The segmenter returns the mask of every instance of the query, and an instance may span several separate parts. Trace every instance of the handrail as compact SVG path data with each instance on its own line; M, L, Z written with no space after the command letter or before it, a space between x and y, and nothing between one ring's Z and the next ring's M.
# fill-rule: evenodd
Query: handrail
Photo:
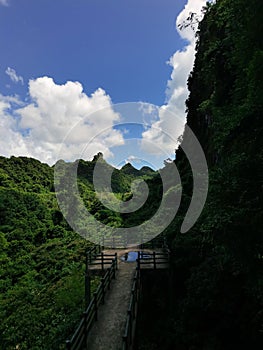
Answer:
M102 249L101 245L96 245L97 244L93 245L94 246L88 248L86 252L87 262L90 263L95 259L97 255L101 253Z
M135 330L136 321L138 309L138 304L140 289L140 272L137 268L134 275L131 293L131 296L128 309L127 311L127 315L124 334L122 338L122 350L125 350L132 349L132 346Z
M163 244L162 246L165 250L164 252L160 252L146 253L151 258L143 258L143 251L138 252L137 266L133 281L131 292L131 296L127 312L127 316L126 320L124 333L122 339L122 350L129 350L133 349L133 341L135 333L136 322L138 311L138 305L139 297L140 293L141 283L140 273L141 265L153 265L153 269L157 269L158 265L163 264L167 264L169 257L169 252Z
M126 248L130 246L134 246L136 242L134 242L134 240L131 241L128 235L126 237L122 236L112 235L108 236L104 235L101 237L100 244L103 251L105 247L120 248ZM167 246L166 238L164 235L160 235L152 239L152 237L150 236L140 235L142 236L141 237L137 239L141 242L145 242L140 244L140 249L149 248L153 249L158 248L166 248Z
M143 258L143 252L138 252L137 267L138 271L139 270L141 269L141 265L144 265L153 266L153 269L157 269L158 265L167 264L168 264L169 260L169 253L168 251L164 252L157 252L153 251L155 252L149 253L147 251L147 259Z
M88 335L93 324L98 318L98 309L100 305L104 303L106 291L110 289L110 286L112 279L115 279L117 267L117 255L115 252L113 260L111 258L111 266L107 270L103 277L102 276L101 281L90 302L87 308L84 312L81 320L75 332L71 338L66 341L66 350L80 350L86 347Z
M89 266L95 265L100 265L103 271L105 266L110 265L103 277L88 306L84 312L81 320L76 330L71 339L66 341L66 350L80 350L86 347L88 335L93 324L98 318L98 309L100 305L104 303L106 293L110 286L112 279L115 279L116 271L118 269L117 262L117 253L113 254L104 254L102 251L100 246L93 246L87 253L87 261ZM131 291L131 295L127 315L124 334L122 338L122 350L128 350L132 349L132 345L135 332L136 321L138 310L138 303L141 285L140 272L142 265L148 265L153 266L154 269L157 269L158 265L167 264L169 257L169 250L167 249L167 245L163 237L159 237L149 245L154 247L160 246L166 251L160 252L146 253L151 257L146 259L143 256L143 252L138 252L137 267L134 277ZM142 244L139 248L143 249L146 245Z
M113 254L106 254L102 252L100 252L93 260L89 262L89 266L101 265L101 269L104 270L105 265L111 265L113 258L115 259L116 257L116 269L118 268L117 265L117 253Z

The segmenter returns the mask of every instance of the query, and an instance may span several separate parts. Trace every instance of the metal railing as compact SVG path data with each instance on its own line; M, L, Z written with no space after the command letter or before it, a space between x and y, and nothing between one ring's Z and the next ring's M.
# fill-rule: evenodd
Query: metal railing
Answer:
M140 271L136 270L133 280L132 288L131 292L131 296L127 313L127 315L124 334L122 340L122 350L127 350L132 349L133 341L135 333L137 315L138 311L138 303L140 291Z
M101 304L104 304L105 296L106 292L110 289L112 279L115 279L117 267L117 254L113 254L111 257L111 261L110 266L107 270L105 274L101 279L101 281L97 289L94 293L92 298L87 308L84 312L80 323L72 337L72 338L66 341L66 350L80 350L86 348L88 335L94 322L98 319L98 309ZM104 261L103 266L109 263L109 253L108 256L107 261L108 262ZM102 253L102 261L106 259ZM92 260L90 264L93 264Z
M88 263L88 266L98 266L102 269L100 270L104 270L107 265L111 265L113 257L116 259L116 264L117 262L117 253L113 254L106 254L102 252L100 252L92 261Z
M94 245L86 250L86 259L88 260L86 260L89 264L96 258L98 254L100 254L102 250L102 247L103 246L95 244L97 245Z
M122 338L122 350L133 350L137 316L138 318L138 305L141 289L141 269L148 268L156 270L160 265L165 268L164 263L168 268L169 260L169 251L164 247L165 252L154 252L150 253L142 251L138 251L137 266L133 281L131 293L131 297L127 314L126 322L125 327L124 334Z
M164 265L169 265L169 252L165 251L166 252L155 252L155 251L151 253L140 251L139 253L138 251L137 266L138 271L142 268L152 268L155 270L157 269L159 265L165 266Z

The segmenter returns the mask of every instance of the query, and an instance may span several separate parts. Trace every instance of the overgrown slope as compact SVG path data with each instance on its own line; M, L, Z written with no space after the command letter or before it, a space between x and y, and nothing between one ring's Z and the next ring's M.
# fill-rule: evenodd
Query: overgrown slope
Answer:
M0 299L0 349L8 350L16 348L21 349L55 349L64 348L64 341L72 335L84 309L84 276L85 250L91 243L83 239L71 229L63 217L57 202L54 185L54 168L42 163L37 160L24 157L12 157L8 159L0 156ZM100 221L108 225L117 227L125 224L125 219L118 214L104 207L96 196L93 186L93 169L99 157L102 162L103 169L113 171L112 186L115 195L124 200L131 196L130 189L131 182L136 176L113 168L103 160L102 156L99 152L91 162L80 160L78 168L78 187L83 200L88 210ZM74 163L65 163L61 161L63 171L74 167ZM155 173L146 176L144 172L135 171L137 176L149 178ZM96 279L91 286L96 287Z

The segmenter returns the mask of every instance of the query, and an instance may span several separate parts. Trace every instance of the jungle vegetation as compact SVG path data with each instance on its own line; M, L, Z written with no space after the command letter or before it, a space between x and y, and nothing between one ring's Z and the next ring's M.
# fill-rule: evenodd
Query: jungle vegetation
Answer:
M207 4L204 18L200 24L197 34L197 50L194 67L189 77L188 84L190 94L186 103L187 109L187 123L197 137L203 148L207 159L209 171L209 193L203 212L195 226L185 234L179 234L182 221L190 202L193 186L191 170L187 158L180 147L176 152L176 164L182 179L184 193L179 213L166 231L172 253L172 272L173 276L172 303L168 327L163 326L163 319L152 323L153 330L142 349L210 350L233 349L255 349L263 346L263 236L262 232L263 216L263 132L262 113L263 79L262 0L217 0L215 4Z
M54 168L35 159L24 157L14 157L8 158L0 157L0 285L0 348L5 350L14 349L57 349L65 347L65 340L72 335L82 315L85 305L84 284L85 262L85 252L92 243L73 231L63 216L57 201L54 184ZM157 173L148 168L144 168L140 171L127 164L120 170L115 169L105 162L102 154L98 153L92 161L78 160L78 186L81 197L87 208L99 221L114 227L125 226L131 220L105 207L95 195L93 183L93 169L98 160L102 163L104 171L109 170L114 172L112 185L113 193L120 199L127 200L132 196L130 184L136 178L142 178L149 182ZM152 210L150 203L155 196L152 192L141 214L136 218L138 222L142 221ZM65 172L74 167L74 163L67 163L59 161L62 165L61 169ZM99 282L99 277L94 277L91 283L91 291L94 291Z

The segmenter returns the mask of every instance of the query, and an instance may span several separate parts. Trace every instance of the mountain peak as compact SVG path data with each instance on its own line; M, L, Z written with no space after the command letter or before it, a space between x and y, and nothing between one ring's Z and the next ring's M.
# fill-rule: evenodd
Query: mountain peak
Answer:
M126 174L133 175L134 175L138 176L140 173L140 171L134 167L133 166L131 163L126 163L121 169L122 172Z

